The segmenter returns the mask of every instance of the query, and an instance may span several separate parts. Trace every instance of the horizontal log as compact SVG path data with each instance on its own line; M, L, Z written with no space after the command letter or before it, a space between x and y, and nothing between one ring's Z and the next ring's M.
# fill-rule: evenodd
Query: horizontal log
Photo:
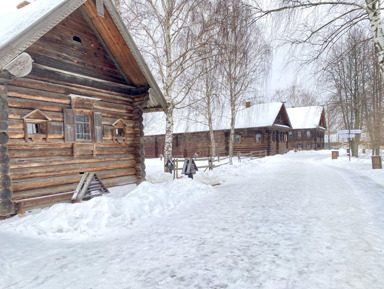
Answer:
M16 193L20 193L24 191L47 187L56 186L75 184L77 186L81 179L82 175L78 174L72 174L70 175L56 176L37 178L30 178L26 179L16 180L12 183L12 190ZM97 173L98 177L103 181L105 179L118 177L135 175L136 171L134 168L129 168L127 169L111 170L101 171Z
M9 126L8 125L7 121L3 120L0 120L0 132L5 132L7 131Z
M55 194L64 193L68 193L69 199L72 197L73 193L77 186L77 184L68 184L64 185L57 186L57 185L53 186L30 190L26 191L14 192L12 200L20 202L21 200L29 198L34 198L43 196L47 196ZM133 184L137 182L137 177L133 175L131 176L126 176L114 178L104 179L103 180L104 185L108 188L116 186L120 186L129 184Z
M0 132L0 145L4 145L8 143L9 139L9 138L8 134L4 132Z
M0 164L0 175L9 175L10 170L10 166L7 164Z
M11 177L15 180L36 177L42 177L55 176L67 174L75 174L81 172L93 171L96 172L106 170L115 169L119 169L135 167L136 162L133 160L129 160L125 161L117 161L97 163L92 163L78 164L74 165L70 164L57 166L34 167L32 168L23 168L11 170Z
M9 99L8 97L8 103L10 108L16 108L29 109L33 110L36 109L40 109L42 112L47 111L57 112L61 112L66 108L70 108L70 106L65 104L53 103L39 100L27 99L23 99L10 97Z
M52 68L48 66L37 64L33 64L33 68L32 72L29 76L30 79L32 74L42 80L51 81L57 81L60 83L69 83L72 85L76 85L84 87L92 87L97 88L108 91L109 90L116 92L130 94L128 95L141 94L146 90L150 88L148 87L135 88L123 84L88 76L59 69Z
M34 110L35 109L16 108L10 108L9 111L9 119L15 119L19 120ZM63 114L62 112L43 111L45 115L51 119L53 121L63 122L64 119Z
M0 110L0 121L5 121L3 120L7 121L9 117L9 109L7 110Z
M39 87L40 88L32 89L27 87L15 86L10 85L9 87L8 85L8 97L27 99L61 104L70 105L71 101L69 95L50 92L47 92L43 90Z
M6 201L0 201L0 216L8 216L12 215L15 211L15 207L14 203L9 200L4 200Z
M65 95L73 94L84 95L101 99L103 101L120 104L126 104L132 107L132 102L130 96L125 93L115 93L117 92L99 90L94 88L86 88L76 87L55 83L48 82L37 79L31 78L26 78L29 76L22 78L17 78L13 79L9 86L18 87L23 87L40 90Z
M10 176L8 175L1 175L0 178L0 188L7 188L11 187L12 183L12 180Z
M1 189L0 192L0 201L10 200L12 197L13 193L11 189L9 188L4 188L6 189Z
M25 158L12 158L10 166L12 170L13 169L21 168L32 167L46 166L48 161L50 166L57 165L61 165L70 164L75 165L81 163L89 163L108 162L120 160L121 161L132 160L135 156L132 154L128 154L124 155L120 155L118 158L109 155L105 156L98 155L93 158L86 158L84 157L74 158L71 156L66 156L52 157L48 159L44 157L44 158L39 157Z
M63 193L67 193L69 197L69 199L72 197L73 193L76 188L77 184L67 184L69 185L56 186L46 187L32 190L17 192L13 192L12 202L13 201L19 203L20 203L21 200L31 198L35 198L39 197L46 196Z
M15 141L12 143L7 144L9 150L34 150L49 149L53 147L57 149L66 148L72 148L73 144L71 143L66 143L62 141L57 140L53 140L53 142L51 143L27 143L23 141ZM125 149L126 150L132 151L135 149L125 144L124 145L112 143L113 142L108 142L110 143L99 143L95 146L99 149L104 150L110 149L115 150Z
M8 110L9 108L8 106L8 102L5 96L1 97L0 95L0 110Z
M6 154L8 151L8 146L6 145L0 145L0 155Z
M50 158L48 157L67 156L73 156L73 152L72 147L68 148L60 148L62 149L55 148L51 148L39 149L41 150L35 149L25 150L21 149L15 150L11 149L9 150L9 154L11 158L20 158L39 157L43 157Z
M57 68L83 75L103 79L117 83L126 83L122 76L113 64L112 61L106 61L105 51L95 52L93 47L89 47L88 51L79 49L72 49L60 43L56 43L45 37L43 37L27 50L33 58L36 63ZM89 49L93 50L89 53ZM61 57L57 57L58 53Z

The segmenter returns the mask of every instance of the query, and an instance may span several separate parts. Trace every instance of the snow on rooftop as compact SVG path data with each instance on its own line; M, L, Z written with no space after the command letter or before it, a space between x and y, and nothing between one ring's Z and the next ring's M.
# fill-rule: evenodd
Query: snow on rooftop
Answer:
M294 129L306 129L315 128L319 126L322 112L323 111L323 107L319 106L310 106L306 107L301 107L287 108L287 112L291 122L293 130Z
M274 103L270 103L256 104L248 108L245 108L237 113L235 128L269 127L274 125L274 122L282 106L282 102L276 102ZM174 133L198 132L203 131L208 131L209 129L207 124L202 120L190 119L192 118L181 114L175 114L174 123ZM165 113L159 113L156 115L151 115L152 120L146 123L144 129L145 135L152 135L165 134ZM214 130L226 130L230 129L230 111L220 116L215 117L213 125Z
M6 13L1 13L0 18L0 49L6 44L18 38L24 30L45 17L47 15L55 8L67 0L46 0L30 1L30 4L20 9L16 9L17 4L19 4L22 0L14 1L10 0L12 5L6 5ZM12 7L14 3L14 10Z

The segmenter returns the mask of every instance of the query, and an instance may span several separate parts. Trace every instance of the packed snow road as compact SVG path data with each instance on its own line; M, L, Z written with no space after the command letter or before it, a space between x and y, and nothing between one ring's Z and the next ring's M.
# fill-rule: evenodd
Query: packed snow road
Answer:
M107 196L76 205L60 205L22 217L0 222L0 288L240 288L294 288L317 289L344 288L384 288L384 186L376 181L384 172L375 172L374 176L365 173L364 162L347 163L342 160L330 161L330 152L310 152L264 158L224 167L208 173L200 173L192 180L165 181L171 176L161 174L161 162L148 160L149 180L156 184L144 183L129 194L118 190ZM213 188L203 183L222 183Z

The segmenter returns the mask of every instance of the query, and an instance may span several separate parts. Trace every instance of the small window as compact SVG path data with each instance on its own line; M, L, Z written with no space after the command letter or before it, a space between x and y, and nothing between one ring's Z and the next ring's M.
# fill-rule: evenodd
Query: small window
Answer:
M256 143L261 143L262 141L262 137L261 133L256 133L256 135L255 139Z
M300 138L301 138L301 131L297 132L297 137Z
M124 128L115 128L115 136L118 137L123 137L125 136L124 132Z
M311 137L311 133L308 129L306 133L308 139Z
M28 134L45 134L46 132L46 127L45 123L27 123Z
M38 142L42 141L44 138L47 143L49 138L50 124L50 119L42 112L38 108L23 117L24 121L24 138L25 142L31 141Z
M297 143L297 148L300 149L302 149L302 144L300 142L298 145Z
M241 135L235 135L235 143L240 143L240 138L241 140L240 136Z
M76 140L84 140L88 141L91 140L90 125L90 119L88 115L81 114L77 114L76 117Z
M289 137L292 138L293 136L293 132L291 131L289 131Z
M312 146L311 143L307 143L306 147L308 148L306 149L311 149Z

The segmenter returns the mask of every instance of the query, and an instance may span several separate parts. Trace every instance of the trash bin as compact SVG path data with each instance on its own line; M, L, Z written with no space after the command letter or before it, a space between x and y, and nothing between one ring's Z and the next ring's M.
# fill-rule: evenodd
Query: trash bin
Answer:
M370 157L372 158L372 169L382 169L382 165L381 156L374 156Z
M339 151L332 151L332 159L337 159L339 155Z

